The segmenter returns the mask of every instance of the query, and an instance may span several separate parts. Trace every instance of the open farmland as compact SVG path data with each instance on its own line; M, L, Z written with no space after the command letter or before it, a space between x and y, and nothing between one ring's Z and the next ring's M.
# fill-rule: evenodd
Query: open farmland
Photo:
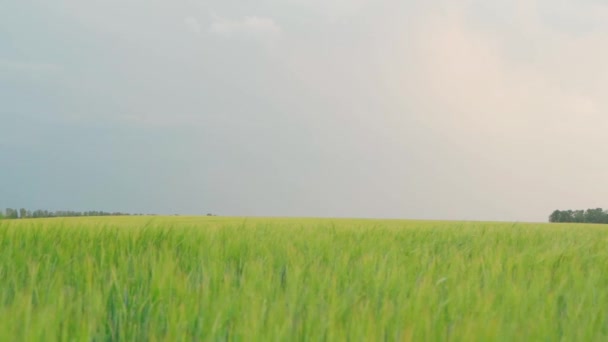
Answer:
M598 225L477 223L382 220L257 219L203 217L112 217L104 218L48 219L0 221L0 341L73 341L195 341L199 340L276 341L409 341L438 340L570 341L608 340L608 226Z

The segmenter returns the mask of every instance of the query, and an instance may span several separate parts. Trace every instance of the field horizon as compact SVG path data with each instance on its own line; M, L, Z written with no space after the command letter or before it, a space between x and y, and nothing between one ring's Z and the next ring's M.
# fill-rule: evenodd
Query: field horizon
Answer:
M378 217L352 217L330 216L284 216L262 215L258 216L244 215L206 215L202 214L198 215L192 214L139 214L137 215L122 215L66 217L54 217L36 218L0 219L6 221L15 220L25 222L55 220L73 220L92 219L123 220L127 221L131 219L135 221L141 221L141 219L152 219L162 221L173 221L178 220L207 222L212 221L238 222L239 221L245 222L249 220L255 221L259 220L286 221L325 221L329 222L334 221L342 222L347 221L354 222L359 221L364 222L375 221L373 222L414 223L463 224L490 224L513 225L549 225L553 226L566 225L573 225L582 226L586 225L601 226L603 224L587 223L571 223L540 221L495 220L471 219L442 219L420 218Z

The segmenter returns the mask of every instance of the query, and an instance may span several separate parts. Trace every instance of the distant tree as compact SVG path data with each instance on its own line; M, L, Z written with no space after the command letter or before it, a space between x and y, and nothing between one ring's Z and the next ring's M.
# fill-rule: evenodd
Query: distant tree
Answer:
M560 222L561 212L560 210L556 210L552 212L549 217L549 222L553 223Z
M574 214L572 210L561 211L561 222L566 222L571 223L569 222L574 222Z
M8 219L16 219L20 216L17 215L19 215L17 210L10 208L6 208L5 213L5 217Z
M584 223L586 218L585 217L585 211L583 210L575 210L573 213L573 222L582 223Z
M83 212L66 210L55 210L57 211L42 210L40 209L32 211L22 208L18 210L10 208L6 208L4 212L0 211L0 218L10 219L27 218L39 218L62 217L69 217L92 216L127 216L132 215L128 213L116 212L94 211L87 211Z
M555 210L549 217L549 222L568 222L585 223L608 224L608 211L604 210L601 208L592 208L594 209L580 210Z
M604 212L603 209L599 208L594 208L596 209L587 209L585 213L586 222L593 223L602 223L603 221Z

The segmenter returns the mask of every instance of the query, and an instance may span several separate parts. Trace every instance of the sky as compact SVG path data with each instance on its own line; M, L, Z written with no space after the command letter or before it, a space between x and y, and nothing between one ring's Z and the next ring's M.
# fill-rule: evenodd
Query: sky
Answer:
M608 3L600 0L433 0L429 1L387 0L103 0L4 0L0 2L0 207L60 210L96 210L185 215L296 216L523 221L546 221L552 210L608 207L608 134Z

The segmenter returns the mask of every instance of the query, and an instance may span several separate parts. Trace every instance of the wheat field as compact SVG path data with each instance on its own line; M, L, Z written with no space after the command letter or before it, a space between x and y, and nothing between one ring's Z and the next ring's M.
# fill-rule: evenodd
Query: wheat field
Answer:
M0 221L0 341L489 341L608 341L608 227L601 225L544 224L381 220L184 217L107 217Z

